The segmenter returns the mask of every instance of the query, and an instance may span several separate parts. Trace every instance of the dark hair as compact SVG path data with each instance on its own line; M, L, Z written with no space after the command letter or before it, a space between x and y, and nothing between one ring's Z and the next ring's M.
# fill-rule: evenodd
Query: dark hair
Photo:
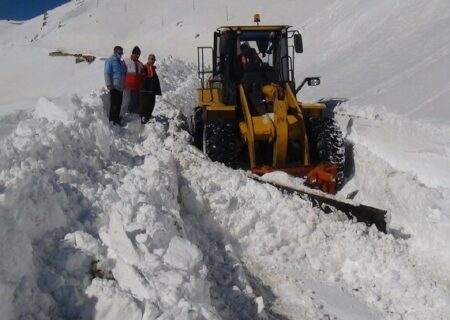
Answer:
M139 47L137 46L135 46L132 51L132 54L140 55L141 53L141 51Z
M113 50L114 54L115 54L120 51L123 51L123 48L120 46L115 46Z

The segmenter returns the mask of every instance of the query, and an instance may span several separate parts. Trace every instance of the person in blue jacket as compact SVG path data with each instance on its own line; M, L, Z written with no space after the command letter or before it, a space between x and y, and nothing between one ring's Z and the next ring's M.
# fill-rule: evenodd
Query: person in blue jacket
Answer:
M123 48L120 46L115 46L113 50L113 55L106 60L104 69L105 83L110 95L110 107L109 120L113 122L114 125L121 125L120 112L122 101L124 87L124 83L126 71L125 66L122 60L123 52Z

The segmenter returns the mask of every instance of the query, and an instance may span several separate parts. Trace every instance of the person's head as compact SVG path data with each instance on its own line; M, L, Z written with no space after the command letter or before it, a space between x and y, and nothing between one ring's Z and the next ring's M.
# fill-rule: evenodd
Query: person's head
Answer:
M155 55L152 53L150 55L149 53L148 59L148 63L152 65L155 63L156 59Z
M132 51L132 56L134 56L134 58L138 59L141 53L141 51L139 47L137 46L135 46Z
M123 48L120 46L115 46L113 50L114 57L115 56L120 58L123 54Z
M247 54L249 52L250 48L250 46L248 42L246 41L242 43L241 42L240 49L241 53L243 54Z

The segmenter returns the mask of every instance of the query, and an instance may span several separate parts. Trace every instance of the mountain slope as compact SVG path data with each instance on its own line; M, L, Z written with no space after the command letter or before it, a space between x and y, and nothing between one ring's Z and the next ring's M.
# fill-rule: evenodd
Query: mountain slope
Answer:
M444 1L410 1L406 3L346 1L240 1L174 0L163 2L108 0L73 1L20 25L0 24L0 152L0 312L6 320L32 316L40 318L157 319L445 319L450 312L450 257L448 253L450 214L450 165L449 116L444 103L448 97L449 5ZM339 211L327 215L304 200L250 180L246 172L232 170L210 160L191 145L184 120L195 105L196 71L196 45L210 45L214 28L224 24L251 24L252 13L260 12L264 23L286 23L300 29L304 37L305 53L296 57L297 81L304 75L322 75L322 86L302 90L299 95L311 100L323 99L342 126L353 163L340 197L357 190L356 200L389 210L388 235L348 220ZM131 115L125 128L111 127L107 120L107 101L103 85L103 60L117 43L123 45L127 54L136 43L145 53L156 52L163 93L156 107L154 120L144 127ZM74 57L50 57L48 53L55 50L96 55L95 62L75 64ZM276 173L271 178L296 185L300 181Z

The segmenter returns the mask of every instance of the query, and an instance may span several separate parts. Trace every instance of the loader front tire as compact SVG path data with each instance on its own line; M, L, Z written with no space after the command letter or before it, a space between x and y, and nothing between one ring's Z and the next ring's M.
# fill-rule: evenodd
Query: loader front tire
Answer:
M338 189L341 187L344 181L345 159L345 146L342 133L338 125L334 119L330 118L313 118L310 119L308 131L309 131L311 151L313 163L329 162L337 165L336 185Z
M203 152L208 155L211 160L220 162L232 167L236 164L241 152L241 144L237 136L235 128L233 124L224 122L223 120L215 120L204 124L203 131Z

